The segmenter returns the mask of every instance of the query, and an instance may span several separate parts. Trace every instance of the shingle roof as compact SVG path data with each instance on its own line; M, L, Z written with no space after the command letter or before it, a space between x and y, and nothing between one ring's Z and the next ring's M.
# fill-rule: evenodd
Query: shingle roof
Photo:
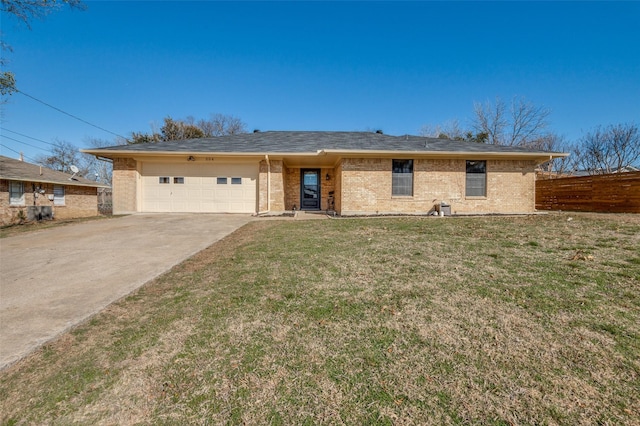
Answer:
M47 168L2 156L0 156L0 179L48 183L76 186L107 187L109 186L102 184L80 177L76 176L71 179L72 175L57 171Z
M162 152L181 152L196 153L201 152L268 153L314 153L324 150L353 151L440 152L481 153L532 153L551 154L520 147L510 147L407 135L403 136L394 136L370 132L299 131L267 131L205 138L142 144L125 145L85 150L98 155L100 151Z

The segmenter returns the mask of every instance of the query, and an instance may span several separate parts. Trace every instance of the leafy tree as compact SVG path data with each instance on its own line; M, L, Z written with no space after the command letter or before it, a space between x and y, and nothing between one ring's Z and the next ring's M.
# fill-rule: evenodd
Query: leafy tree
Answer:
M155 143L161 141L161 135L155 132L150 134L139 132L132 132L131 137L127 141L128 145L129 144Z
M208 120L203 119L196 121L192 116L184 120L176 120L169 116L164 118L164 122L160 129L160 132L154 131L150 133L132 132L131 136L127 142L130 144L149 143L154 143L162 141L170 141L202 138L242 133L246 133L246 124L240 119L234 116L219 114L215 114Z
M164 124L161 128L162 140L168 141L200 138L205 137L205 133L198 127L186 121L177 121L167 116L164 120Z
M10 95L16 91L15 80L14 73L7 71L2 71L0 74L0 95L3 96Z

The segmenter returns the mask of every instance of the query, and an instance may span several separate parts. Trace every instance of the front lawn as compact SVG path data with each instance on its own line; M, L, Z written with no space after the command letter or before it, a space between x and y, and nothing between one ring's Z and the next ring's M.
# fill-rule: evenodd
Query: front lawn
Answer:
M460 218L343 219L319 221L256 221L217 243L0 374L0 413L4 424L419 424L640 424L640 215L552 215L547 216Z

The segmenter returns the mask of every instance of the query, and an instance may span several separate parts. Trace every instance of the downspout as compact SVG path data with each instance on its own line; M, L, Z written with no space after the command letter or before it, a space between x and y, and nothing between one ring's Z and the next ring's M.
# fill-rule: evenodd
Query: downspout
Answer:
M270 212L270 184L271 178L270 163L269 159L268 154L265 154L265 158L267 163L268 170L267 171L267 212Z
M271 175L270 166L270 162L268 154L265 154L265 160L267 164L267 210L265 211L260 211L259 210L258 215L264 214L270 212L270 185Z

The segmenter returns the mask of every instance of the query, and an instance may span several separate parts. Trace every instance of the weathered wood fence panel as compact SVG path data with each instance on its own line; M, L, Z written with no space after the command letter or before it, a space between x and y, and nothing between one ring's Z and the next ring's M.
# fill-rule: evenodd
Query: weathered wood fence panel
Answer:
M561 178L536 181L536 210L554 210L629 213L640 213L640 172L630 172L616 174Z

